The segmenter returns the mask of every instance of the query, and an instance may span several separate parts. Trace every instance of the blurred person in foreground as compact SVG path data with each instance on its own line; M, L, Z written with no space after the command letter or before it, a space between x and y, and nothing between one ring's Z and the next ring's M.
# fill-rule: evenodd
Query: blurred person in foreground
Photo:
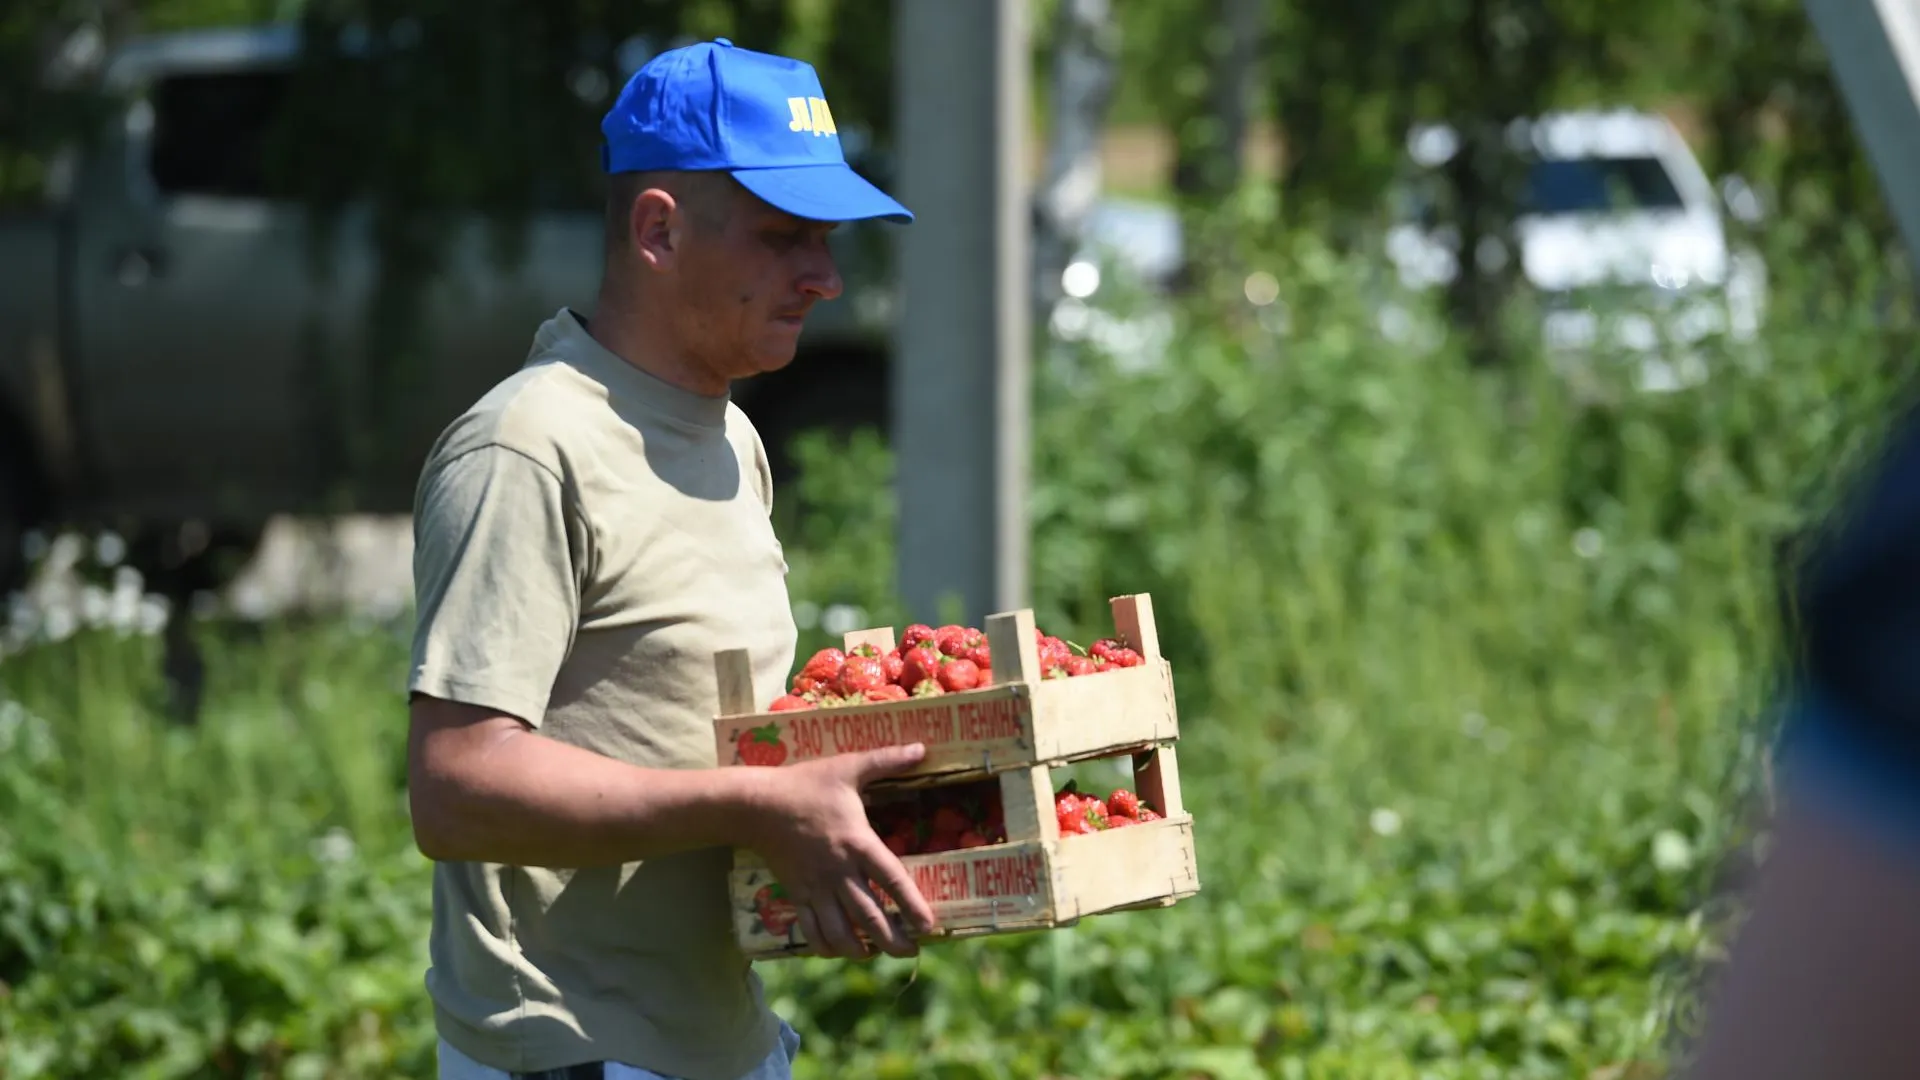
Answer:
M745 646L762 704L781 693L797 646L764 446L729 394L731 381L788 365L808 309L842 291L826 239L835 222L913 217L846 166L815 69L718 40L662 53L633 76L603 121L603 167L612 176L603 282L591 318L564 308L537 329L526 361L443 431L423 466L415 506L417 621L410 676L409 789L418 847L435 862L429 972L443 1080L670 1077L690 1080L787 1078L799 1037L767 1007L760 982L734 940L727 882L733 845L760 851L790 892L806 937L824 956L870 956L857 931L890 955L912 956L933 912L865 818L861 786L919 761L919 745L777 768L718 767L711 718L719 711L713 653ZM888 918L868 882L897 898L905 917Z
M1920 1077L1920 1040L1913 1037L1920 1003L1920 417L1908 415L1871 477L1826 534L1796 585L1801 658L1777 754L1781 806L1744 923L1709 1003L1706 1030L1689 1076L1693 1080L1868 1080Z

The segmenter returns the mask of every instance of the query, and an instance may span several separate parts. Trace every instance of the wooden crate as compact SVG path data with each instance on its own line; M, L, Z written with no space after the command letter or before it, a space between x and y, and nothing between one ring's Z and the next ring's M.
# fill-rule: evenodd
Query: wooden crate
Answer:
M921 741L928 753L915 769L887 784L937 783L988 776L1011 767L1069 763L1136 751L1178 739L1178 721L1170 666L1160 652L1149 595L1139 594L1111 600L1116 635L1144 657L1143 665L1072 678L1041 679L1033 613L1027 610L989 616L984 627L994 659L992 685L972 690L909 700L769 713L753 696L750 659L744 649L715 654L721 714L714 723L719 764L740 764L740 736L755 729L777 733L783 764ZM845 634L846 649L869 643L884 651L895 647L895 630L881 627Z
M904 857L901 861L934 909L940 927L928 938L938 940L1051 929L1073 925L1082 918L1126 910L1169 906L1200 891L1191 816L1180 810L1158 821L1081 835L1061 836L1045 779L1040 781L1046 811L1036 820L1049 826L1050 838L1025 838L964 850ZM777 881L758 857L741 850L729 878L736 937L749 959L776 959L804 955L809 948L791 906L776 899ZM1003 774L1017 784L1027 769ZM884 905L889 912L898 910L890 899ZM1170 756L1161 767L1170 776ZM1171 755L1170 748L1152 754Z
M1169 668L1160 652L1149 599L1145 594L1112 600L1116 634L1146 658L1139 667L1065 679L1040 679L1033 615L1023 611L989 617L986 628L994 658L994 686L912 701L752 715L750 670L743 651L716 656L724 716L715 724L723 764L732 762L739 732L773 723L790 749L784 763L917 740L927 742L928 756L913 776L876 787L946 786L990 778L998 784L1007 833L1006 841L975 848L901 857L941 924L933 939L1060 928L1092 915L1173 904L1199 891L1193 824L1182 803L1175 747L1178 729ZM1163 819L1095 833L1062 836L1055 810L1051 768L1073 762L1130 755L1136 791ZM772 959L806 954L809 946L762 858L740 849L729 881L736 935L749 958ZM866 643L892 649L894 631L884 628L846 634L847 648Z

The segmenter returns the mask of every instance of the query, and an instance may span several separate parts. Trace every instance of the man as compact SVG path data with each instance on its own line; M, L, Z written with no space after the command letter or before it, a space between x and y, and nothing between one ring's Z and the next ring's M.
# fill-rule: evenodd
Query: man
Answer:
M1800 627L1800 664L1780 747L1783 805L1751 904L1710 1007L1706 1033L1688 1075L1695 1080L1798 1080L1809 1076L1873 1080L1920 1076L1920 1042L1912 1037L1914 1002L1920 999L1920 416L1908 415L1879 467L1829 533L1795 589Z
M442 1078L669 1077L697 1080L785 1077L798 1037L766 1008L759 982L734 942L727 884L733 845L761 851L794 896L803 930L825 956L867 956L856 930L891 955L911 956L933 913L865 819L860 787L919 760L919 746L772 769L714 768L715 651L747 647L761 705L780 694L796 649L781 547L770 525L771 480L761 440L728 395L730 381L787 365L808 309L842 290L826 241L834 222L912 215L847 168L813 68L717 41L664 53L636 73L604 120L604 167L613 176L604 278L591 321L565 308L538 329L527 362L446 428L424 464L415 506L417 613L411 677L410 793L419 848L436 861L428 988L435 1004ZM907 926L884 916L869 880L901 902Z

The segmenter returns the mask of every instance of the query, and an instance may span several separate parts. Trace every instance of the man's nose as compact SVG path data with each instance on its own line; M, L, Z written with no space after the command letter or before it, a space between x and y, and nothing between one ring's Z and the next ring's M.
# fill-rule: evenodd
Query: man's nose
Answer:
M842 293L844 284L831 251L823 243L810 257L801 279L801 291L823 300L833 300Z

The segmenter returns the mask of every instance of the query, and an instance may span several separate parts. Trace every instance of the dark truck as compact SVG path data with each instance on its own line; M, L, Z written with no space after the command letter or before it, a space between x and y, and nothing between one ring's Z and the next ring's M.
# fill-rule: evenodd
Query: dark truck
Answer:
M537 210L527 224L523 259L502 265L491 256L485 222L464 225L424 310L428 363L402 374L364 344L379 261L366 213L348 209L328 246L329 268L311 259L302 204L276 194L262 178L262 142L297 58L298 34L290 25L177 33L134 40L106 58L103 80L126 104L95 138L57 163L44 205L0 214L0 598L21 581L21 537L32 530L113 528L128 540L129 559L155 590L177 596L215 585L212 566L239 564L274 515L407 512L419 462L444 424L523 359L536 326L563 305L590 306L598 283L603 208L590 197ZM788 436L813 425L884 424L887 407L887 277L876 225L836 232L846 293L811 316L795 365L735 387L784 473Z

